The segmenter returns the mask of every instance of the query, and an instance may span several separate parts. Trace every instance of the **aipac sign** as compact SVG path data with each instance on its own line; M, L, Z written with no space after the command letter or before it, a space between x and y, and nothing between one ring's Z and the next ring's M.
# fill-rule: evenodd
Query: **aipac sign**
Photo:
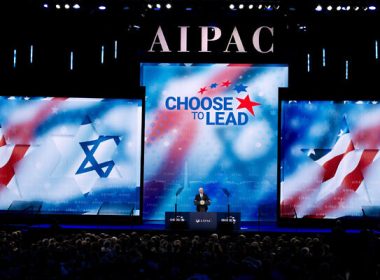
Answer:
M237 26L232 26L232 31L223 29L216 26L199 26L195 27L185 26L176 26L176 28L164 28L159 24L149 46L148 53L153 53L157 52L162 53L216 53L220 51L223 53L245 53L274 54L274 27L263 25L248 31L246 27L242 32Z
M177 110L189 111L193 120L201 121L208 125L244 125L248 123L249 115L255 116L255 113L253 107L261 105L260 103L252 101L250 95L247 91L248 86L241 83L238 83L232 87L232 83L228 80L218 82L214 82L209 85L201 87L200 88L197 96L168 96L165 101L165 108L170 111Z

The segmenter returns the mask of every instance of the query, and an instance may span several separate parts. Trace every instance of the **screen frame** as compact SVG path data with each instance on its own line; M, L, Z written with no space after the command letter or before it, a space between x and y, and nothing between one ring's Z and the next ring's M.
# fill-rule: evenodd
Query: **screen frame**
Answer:
M140 224L142 223L143 213L143 193L144 144L145 116L145 87L138 87L125 90L119 89L97 90L92 94L87 96L82 93L87 90L63 90L66 92L70 92L69 96L65 95L64 92L58 90L57 94L54 94L54 97L86 98L93 99L102 98L107 99L138 100L141 104L141 117L140 156L140 179L139 202L139 215L88 215L66 214L55 214L23 213L11 212L7 210L0 211L0 223L5 224L25 224L29 225L36 224L50 224L54 225L65 224L92 224L117 225ZM33 90L29 90L27 95L20 93L20 91L4 91L11 94L3 95L0 96L7 97L13 96L18 97L24 97L28 96L33 97L43 97L52 95L50 90L48 95L46 91Z
M280 88L279 92L278 105L278 147L277 170L277 226L304 227L333 227L339 221L344 227L354 227L354 228L366 226L374 227L379 224L380 218L371 218L363 216L358 217L332 218L317 219L309 218L289 218L281 216L281 199L281 161L282 147L281 143L282 133L281 127L282 123L282 102L291 100L298 101L334 101L338 102L343 101L350 101L354 102L359 101L378 101L380 100L373 88L366 86L361 87L361 85L349 85L347 84L340 87L328 87L326 88L317 86L310 88ZM330 95L333 91L336 95ZM307 91L308 95L304 95Z
M280 87L278 89L278 103L277 105L281 104L280 98L283 94L287 94L289 91L290 83L290 79L292 74L292 70L291 66L288 61L279 59L270 60L266 59L251 61L244 59L224 59L226 58L218 59L194 59L189 61L188 59L166 59L154 57L150 57L139 61L139 72L140 70L139 82L140 86L145 88L142 81L143 77L142 73L144 65L152 65L167 64L171 65L188 64L200 65L205 64L234 64L249 65L253 67L258 66L278 66L287 68L288 79L287 80L288 84L288 88ZM277 187L276 191L277 195L277 199L275 207L275 223L278 223L279 212L278 201L278 187L278 179L279 175L278 162L277 158L277 177L276 181ZM248 223L260 223L260 218L256 219L258 220L246 221ZM163 221L161 220L156 220L146 219L143 215L143 221ZM278 108L277 114L279 127L279 120L280 108ZM144 134L145 132L145 117L146 113L144 109ZM279 158L280 149L277 149L277 157ZM142 197L143 198L145 189L144 187ZM277 146L279 146L279 140L277 141ZM145 143L143 143L143 148L145 148ZM278 135L278 139L279 139L279 132Z

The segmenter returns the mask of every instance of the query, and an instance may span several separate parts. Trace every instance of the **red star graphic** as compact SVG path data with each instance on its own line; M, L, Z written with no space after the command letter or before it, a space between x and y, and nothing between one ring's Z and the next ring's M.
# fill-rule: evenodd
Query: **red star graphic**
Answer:
M229 87L231 84L232 83L228 80L223 82L222 81L221 87Z
M207 91L207 87L204 87L200 88L201 89L197 92L201 94L202 94Z
M254 106L262 105L260 103L254 102L250 100L250 96L248 94L244 99L241 98L237 98L237 99L240 103L238 107L236 108L239 109L246 108L253 116L255 115L253 109Z

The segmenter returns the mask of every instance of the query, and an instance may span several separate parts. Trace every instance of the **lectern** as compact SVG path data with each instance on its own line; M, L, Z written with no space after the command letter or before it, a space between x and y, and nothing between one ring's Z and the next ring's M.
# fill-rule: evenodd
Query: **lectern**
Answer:
M207 207L210 205L210 201L208 200L199 200L201 201L194 200L194 205L196 205L198 209L198 205L199 207L199 212L205 212L207 211Z

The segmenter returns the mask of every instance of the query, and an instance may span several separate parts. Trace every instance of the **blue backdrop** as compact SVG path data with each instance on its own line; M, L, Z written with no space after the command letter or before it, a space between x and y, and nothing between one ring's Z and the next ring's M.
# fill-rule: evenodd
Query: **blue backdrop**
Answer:
M231 211L241 211L243 221L254 221L258 219L258 208L261 207L264 219L274 220L276 216L277 164L278 87L287 87L288 77L288 67L280 65L198 64L141 64L141 82L146 88L145 148L144 185L144 219L163 220L165 211L174 211L175 195L180 188L184 189L178 197L178 211L194 211L193 199L200 186L204 187L212 202L209 211L227 211L227 198L222 189L231 193L230 199Z

